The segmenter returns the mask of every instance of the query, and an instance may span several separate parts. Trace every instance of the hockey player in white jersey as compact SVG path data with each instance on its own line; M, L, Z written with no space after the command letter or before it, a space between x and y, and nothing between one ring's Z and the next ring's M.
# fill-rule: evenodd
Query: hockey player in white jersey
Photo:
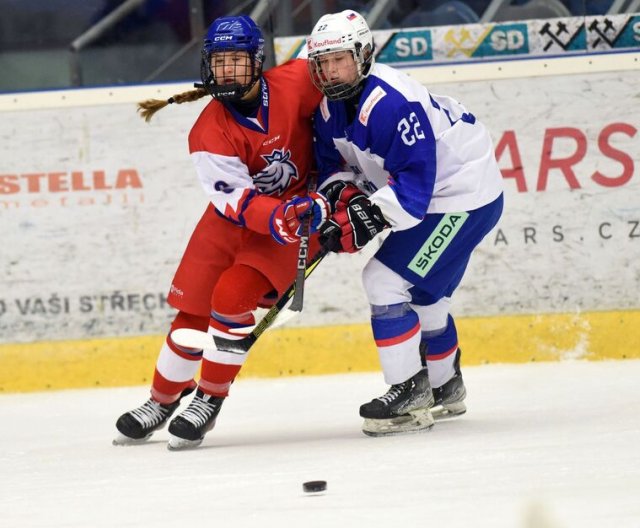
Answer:
M459 284L475 247L497 223L503 209L502 180L489 134L482 123L452 98L432 94L422 85L396 69L374 62L374 45L370 29L362 16L353 10L322 16L307 39L310 75L325 97L315 114L316 156L320 173L321 190L331 201L333 217L321 227L321 241L334 252L357 252L387 227L391 231L364 269L363 283L371 308L371 324L385 381L390 387L387 393L361 406L360 415L364 418L363 431L371 437L425 430L433 425L435 416L464 414L466 392L460 369L460 351L455 323L450 313L451 296Z

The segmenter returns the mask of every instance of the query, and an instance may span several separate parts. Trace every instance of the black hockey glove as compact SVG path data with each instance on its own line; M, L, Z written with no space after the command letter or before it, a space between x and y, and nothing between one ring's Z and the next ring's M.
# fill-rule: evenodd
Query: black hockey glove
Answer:
M360 250L377 234L389 225L377 205L372 203L363 195L351 200L346 208L340 209L326 222L320 228L320 243L330 251L354 253Z
M320 193L325 196L331 208L331 213L334 213L340 209L346 208L351 201L356 198L365 195L352 183L341 180L337 180L322 189Z

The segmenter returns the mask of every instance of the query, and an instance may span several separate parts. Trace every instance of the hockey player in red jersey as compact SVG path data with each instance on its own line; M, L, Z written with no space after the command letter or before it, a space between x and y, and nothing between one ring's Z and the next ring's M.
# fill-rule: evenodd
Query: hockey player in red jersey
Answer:
M189 147L198 177L210 201L188 244L171 286L168 301L178 312L157 360L149 401L122 416L115 423L120 434L113 443L122 444L142 442L165 425L179 405L180 399L195 390L195 395L188 407L171 421L169 449L181 449L199 445L207 431L211 430L232 383L247 356L220 350L197 350L180 347L169 337L176 328L194 328L232 340L242 338L250 332L255 320L252 312L259 306L268 306L294 281L301 219L312 212L311 233L315 233L329 212L326 200L316 193L307 194L307 176L313 167L311 117L322 96L309 79L306 61L296 59L262 73L264 37L258 27L248 16L220 17L210 26L204 41L201 73L203 88L175 96L164 102L150 100L140 105L147 120L158 109L169 103L191 101L208 94L214 98L204 109L190 132ZM320 247L313 236L310 243L312 254ZM194 379L201 365L201 376L197 385Z

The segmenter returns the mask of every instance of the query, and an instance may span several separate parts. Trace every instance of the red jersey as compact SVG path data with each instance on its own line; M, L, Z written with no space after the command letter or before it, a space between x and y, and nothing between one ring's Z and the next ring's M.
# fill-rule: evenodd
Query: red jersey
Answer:
M323 95L311 83L305 60L296 59L265 72L261 81L261 102L256 118L242 116L229 105L213 100L205 107L192 129L189 138L190 151L199 178L211 202L193 233L174 278L168 297L169 304L186 313L207 316L211 312L212 294L221 274L232 265L245 265L260 271L280 295L291 284L296 275L298 244L279 245L272 237L269 228L269 219L273 209L283 201L306 193L307 177L313 162L313 143L311 118ZM310 241L310 255L320 248L315 235Z
M245 117L230 106L213 99L204 109L190 132L189 139L190 152L199 178L211 202L217 211L232 222L263 234L269 234L268 219L277 202L306 194L306 180L313 163L313 146L311 118L323 95L312 84L305 60L295 59L265 72L261 80L261 102L255 117Z

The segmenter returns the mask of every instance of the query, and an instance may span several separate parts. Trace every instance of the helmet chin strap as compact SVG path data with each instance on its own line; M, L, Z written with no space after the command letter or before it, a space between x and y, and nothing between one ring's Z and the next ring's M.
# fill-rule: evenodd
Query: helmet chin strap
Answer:
M260 106L261 98L259 89L254 91L254 87L260 86L260 82L258 78L250 88L242 93L243 94L232 98L220 99L223 103L232 105L233 107L243 115L248 116L255 113L255 110Z
M223 84L217 84L209 66L209 55L204 55L201 64L201 76L203 79L203 86L213 98L221 101L236 102L242 99L260 80L262 73L262 68L261 64L257 64L256 59L253 59L251 78L248 84L235 83Z
M213 98L228 101L234 101L239 100L243 97L244 93L243 89L243 85L236 83L231 84L219 85L215 84L210 87L210 92Z
M312 81L321 92L330 100L334 101L350 99L358 95L362 90L367 76L371 70L372 64L373 50L369 46L364 51L360 43L355 43L354 48L350 50L357 70L357 76L352 83L345 82L333 84L323 81L321 70L319 63L320 55L315 57L311 56L309 62L312 77ZM332 53L332 51L328 51L327 53Z
M319 76L313 78L316 85L328 99L333 101L350 99L360 94L364 86L365 79L359 72L357 77L352 83L346 82L336 83L324 82L320 80L317 83L315 79L319 79Z
M327 85L323 91L325 96L330 100L344 100L349 99L360 94L363 88L363 80L355 84L343 83L332 85Z

